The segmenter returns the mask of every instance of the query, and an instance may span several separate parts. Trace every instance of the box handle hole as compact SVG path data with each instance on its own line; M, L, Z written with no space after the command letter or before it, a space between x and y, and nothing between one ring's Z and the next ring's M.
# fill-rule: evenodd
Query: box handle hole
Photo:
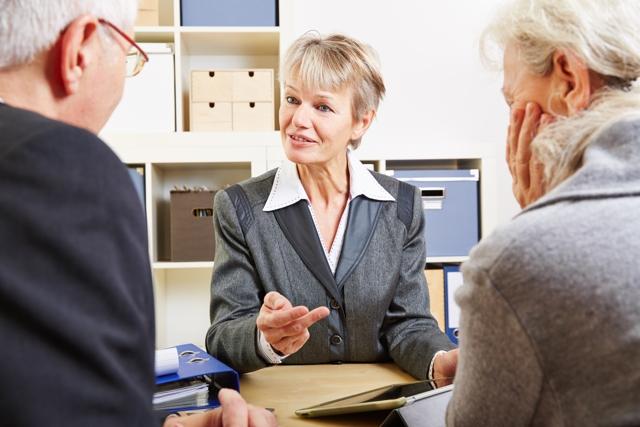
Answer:
M445 189L443 188L422 188L421 191L421 195L423 198L436 199L443 199L445 196Z
M197 208L192 211L194 217L212 217L213 215L213 209L209 208Z

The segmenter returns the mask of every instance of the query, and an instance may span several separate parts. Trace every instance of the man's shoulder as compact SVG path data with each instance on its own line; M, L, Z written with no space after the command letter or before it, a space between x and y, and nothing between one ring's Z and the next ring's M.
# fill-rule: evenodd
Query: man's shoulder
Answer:
M84 156L93 151L97 156L108 156L112 154L106 145L96 135L89 131L66 123L51 119L32 111L1 105L0 110L0 158L27 146L37 146L39 150L51 150L60 153L67 151Z

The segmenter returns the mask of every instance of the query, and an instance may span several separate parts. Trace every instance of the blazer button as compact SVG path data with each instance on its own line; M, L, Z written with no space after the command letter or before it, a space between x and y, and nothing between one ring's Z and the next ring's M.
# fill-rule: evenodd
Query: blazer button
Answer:
M340 309L340 305L337 300L333 299L331 299L330 304L330 308L334 310L338 310Z
M331 336L330 341L332 345L338 345L342 343L343 342L343 338L339 335L335 334Z

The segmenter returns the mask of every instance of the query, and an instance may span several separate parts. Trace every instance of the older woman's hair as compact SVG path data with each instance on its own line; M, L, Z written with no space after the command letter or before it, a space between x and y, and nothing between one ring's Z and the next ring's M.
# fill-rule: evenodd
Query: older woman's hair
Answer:
M0 0L0 69L17 66L29 63L40 53L51 47L59 37L60 33L75 19L84 14L89 14L99 18L106 19L125 29L133 28L133 23L136 14L137 0Z
M605 87L594 94L588 109L573 117L561 118L538 134L533 144L533 151L545 166L545 179L549 190L573 174L581 166L584 151L600 132L616 121L640 117L640 88L636 80L640 77L640 0L513 0L503 7L493 22L485 31L481 40L481 52L485 60L491 60L492 46L503 50L507 44L514 43L524 61L535 74L544 75L551 72L553 55L559 48L578 56L592 72L600 76L605 83Z
M349 87L352 91L352 111L354 119L359 119L368 112L377 110L379 103L385 92L385 88L376 52L371 47L345 35L335 34L324 36L314 32L309 32L297 39L287 51L284 60L281 80L284 85L288 79L296 79L304 86L308 88L331 90L339 90ZM357 149L361 140L351 140L351 146Z

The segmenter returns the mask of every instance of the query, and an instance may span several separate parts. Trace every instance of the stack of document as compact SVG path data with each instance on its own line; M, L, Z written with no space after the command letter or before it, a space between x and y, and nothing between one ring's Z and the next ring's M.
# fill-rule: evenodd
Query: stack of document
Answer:
M209 391L211 386L206 376L201 379L195 379L182 381L178 381L157 386L153 399L153 405L155 410L167 410L179 407L200 407L209 405Z
M158 410L183 411L197 409L215 408L220 404L217 398L217 393L220 388L228 388L239 390L239 378L238 373L209 354L201 348L192 344L183 344L175 347L156 351L156 392L153 399L154 408Z

